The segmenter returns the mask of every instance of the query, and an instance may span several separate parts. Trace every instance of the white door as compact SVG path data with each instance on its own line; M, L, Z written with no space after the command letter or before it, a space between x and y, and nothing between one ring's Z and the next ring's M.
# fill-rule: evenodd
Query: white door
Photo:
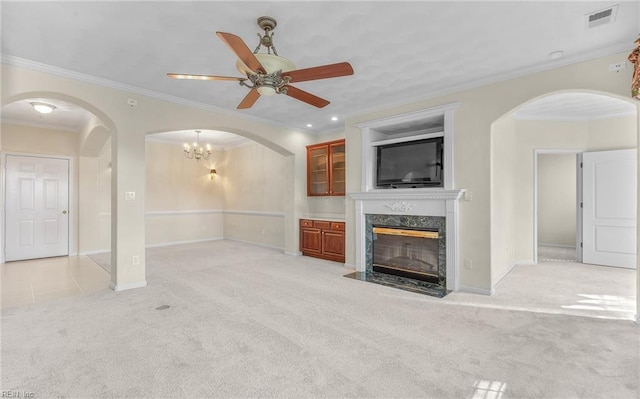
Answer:
M64 159L29 156L21 156L7 155L5 167L6 174L5 201L5 260L9 261L68 255L69 231L69 161Z
M637 153L636 149L624 150L588 152L583 153L583 239L583 263L632 268L636 268L636 235Z

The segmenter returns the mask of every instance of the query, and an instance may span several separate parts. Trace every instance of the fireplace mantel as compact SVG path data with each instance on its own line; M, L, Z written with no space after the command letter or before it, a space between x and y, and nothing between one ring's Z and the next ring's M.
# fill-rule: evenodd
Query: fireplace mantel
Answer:
M458 201L466 190L460 189L449 190L441 189L389 189L387 190L375 190L364 192L350 193L349 197L355 200L356 238L356 251L355 268L357 272L366 272L366 252L365 219L368 214L427 216L440 216L446 218L446 251L447 289L453 291L459 290L458 224Z
M409 200L459 200L465 190L460 189L456 190L444 190L432 189L428 191L425 189L384 189L364 192L350 193L349 196L355 200Z

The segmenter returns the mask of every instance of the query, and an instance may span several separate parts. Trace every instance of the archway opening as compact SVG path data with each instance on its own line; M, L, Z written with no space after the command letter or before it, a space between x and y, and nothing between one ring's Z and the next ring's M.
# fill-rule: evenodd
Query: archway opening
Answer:
M538 259L538 243L555 245L555 249L572 246L566 235L573 235L573 243L580 228L576 215L564 214L558 210L572 201L576 208L576 189L568 189L560 178L572 173L564 169L571 166L572 159L559 160L582 152L637 148L638 128L636 105L629 100L605 93L563 91L545 94L520 106L493 122L491 136L491 233L492 285L498 293L511 290L510 284L518 278L528 279L530 290L520 292L520 303L545 307L549 311L589 315L598 317L633 318L636 311L636 270L621 270L599 266L580 267L581 263L568 261L552 263ZM587 285L589 281L605 281L613 275L619 275L619 284L608 288ZM548 168L560 165L564 166L549 173ZM561 193L569 193L570 198L561 198ZM583 281L586 285L579 287L577 281ZM580 183L574 178L573 184Z

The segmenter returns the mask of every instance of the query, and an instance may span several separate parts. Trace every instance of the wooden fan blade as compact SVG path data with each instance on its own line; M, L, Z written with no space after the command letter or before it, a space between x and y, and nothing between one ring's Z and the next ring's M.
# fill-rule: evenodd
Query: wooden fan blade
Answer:
M246 80L246 78L236 77L217 76L207 75L197 75L187 74L167 73L168 77L176 79L184 79L207 80L212 80L235 81L241 81Z
M338 77L350 75L354 73L352 66L347 62L341 62L327 65L295 70L282 73L282 76L289 76L292 83L305 81L322 79Z
M217 32L216 34L234 53L248 68L255 72L265 73L265 69L253 53L247 46L241 38L233 34L224 32Z
M287 85L287 95L304 102L316 107L321 108L327 106L330 102L305 91L289 85Z
M246 109L251 107L257 100L260 96L256 88L252 88L249 92L237 107L237 109Z

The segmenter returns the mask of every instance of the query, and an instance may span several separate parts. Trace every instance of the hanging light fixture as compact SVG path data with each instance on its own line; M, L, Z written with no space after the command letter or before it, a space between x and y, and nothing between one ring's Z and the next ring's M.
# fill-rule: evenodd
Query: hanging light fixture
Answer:
M195 142L191 145L187 143L184 144L184 151L185 157L199 161L200 159L207 160L210 158L211 152L211 148L209 144L206 145L206 148L201 145L199 141L199 136L201 132L200 130L196 130L197 137Z

